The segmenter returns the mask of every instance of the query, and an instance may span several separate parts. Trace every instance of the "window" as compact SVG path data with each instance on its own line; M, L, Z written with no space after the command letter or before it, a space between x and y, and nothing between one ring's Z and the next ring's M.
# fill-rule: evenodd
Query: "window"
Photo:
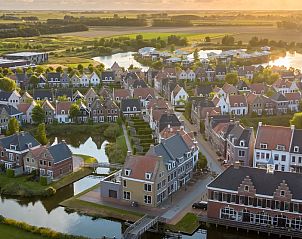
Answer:
M125 176L130 176L130 174L131 170L125 169L124 174L125 172Z
M294 147L294 152L299 152L299 147L297 146Z
M246 185L244 188L245 189L243 190L248 192L249 190L249 186Z
M260 149L267 149L267 144L260 143Z
M152 196L148 195L144 195L144 203L147 204L151 204L152 202Z
M245 151L243 150L239 150L238 154L240 158L241 157L244 157L245 155Z
M48 165L50 168L52 165L52 164L49 160Z
M292 163L295 163L296 161L295 156L292 156Z
M1 151L1 157L5 156L4 155L4 151Z
M131 193L127 191L124 191L123 196L125 200L131 200Z
M283 190L280 191L280 196L285 196L285 191Z
M236 213L234 209L232 208L226 207L228 208L225 208L221 209L220 217L221 219L236 220Z
M282 155L281 158L282 161L286 161L286 155Z
M126 187L127 187L127 181L125 180L123 180L123 186Z
M284 151L285 150L285 146L283 145L277 145L277 150Z
M27 162L30 162L30 158L28 156L26 159Z
M245 146L245 143L242 139L240 142L240 146L243 147Z
M151 192L152 190L152 185L150 184L144 184L144 190L148 192Z
M151 173L145 173L145 179L150 180L151 178Z
M274 155L274 160L278 161L279 159L279 155L277 154Z

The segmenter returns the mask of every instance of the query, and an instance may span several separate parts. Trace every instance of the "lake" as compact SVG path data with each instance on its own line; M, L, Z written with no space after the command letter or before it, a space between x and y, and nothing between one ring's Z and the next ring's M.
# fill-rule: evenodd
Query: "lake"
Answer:
M105 68L109 68L115 63L113 62L117 62L121 67L128 68L132 65L135 67L141 68L143 71L147 71L149 67L144 66L135 60L133 55L137 52L126 52L124 53L120 53L114 54L110 56L106 56L96 57L92 59L96 61L102 63L105 65Z

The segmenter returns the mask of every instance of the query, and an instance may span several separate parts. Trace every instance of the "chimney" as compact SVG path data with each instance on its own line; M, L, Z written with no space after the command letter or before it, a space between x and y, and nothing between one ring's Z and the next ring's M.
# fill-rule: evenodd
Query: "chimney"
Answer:
M234 164L234 169L239 169L241 164L240 163L239 161L235 161Z

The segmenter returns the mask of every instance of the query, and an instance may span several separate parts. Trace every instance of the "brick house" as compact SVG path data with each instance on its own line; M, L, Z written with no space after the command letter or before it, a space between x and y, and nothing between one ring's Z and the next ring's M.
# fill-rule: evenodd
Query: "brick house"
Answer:
M208 186L208 202L207 215L208 221L214 220L218 224L224 224L231 221L234 227L241 228L244 224L246 229L249 224L253 229L253 226L271 227L282 231L289 235L294 231L298 233L302 231L302 218L301 220L302 206L301 187L302 179L299 174L292 173L288 173L277 171L246 167L232 166L227 169L213 181Z
M29 173L35 170L39 170L40 176L48 176L52 179L57 179L66 175L73 172L73 161L72 154L69 148L64 141L63 142L50 146L42 146L37 148L31 149L29 151L24 157L24 165L25 171Z

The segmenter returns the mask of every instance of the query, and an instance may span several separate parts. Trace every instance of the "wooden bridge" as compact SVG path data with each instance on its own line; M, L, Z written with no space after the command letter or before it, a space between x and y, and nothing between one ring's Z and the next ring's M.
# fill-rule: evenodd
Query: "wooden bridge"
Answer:
M137 239L143 234L158 223L159 221L159 217L157 216L158 217L147 215L145 215L145 216L141 218L133 224L128 227L123 234L123 239Z
M91 168L96 168L100 167L103 168L107 168L122 169L123 165L122 164L112 163L101 162L99 163L84 163L81 165L82 167Z

